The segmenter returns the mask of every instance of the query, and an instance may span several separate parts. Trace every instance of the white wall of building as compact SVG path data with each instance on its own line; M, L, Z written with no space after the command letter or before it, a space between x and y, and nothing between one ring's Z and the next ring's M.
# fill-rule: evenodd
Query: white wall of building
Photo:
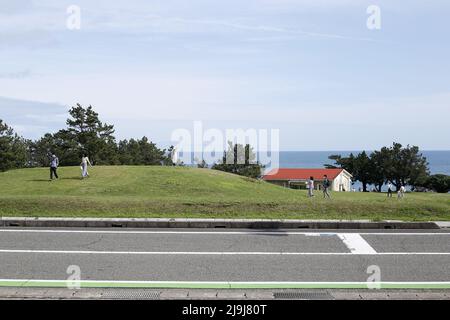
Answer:
M351 175L347 172L344 169L333 181L331 190L336 191L351 191L352 186L351 185L352 180L351 179Z

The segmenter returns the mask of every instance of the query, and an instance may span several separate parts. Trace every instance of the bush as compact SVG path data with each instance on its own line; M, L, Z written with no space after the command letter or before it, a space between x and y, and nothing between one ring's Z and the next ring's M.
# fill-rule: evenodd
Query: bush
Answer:
M450 176L442 174L437 174L435 175L431 175L428 179L426 185L426 187L435 191L439 193L448 193L450 190Z
M0 172L5 171L16 168L20 168L24 167L27 163L27 141L15 133L11 127L10 127L0 119Z

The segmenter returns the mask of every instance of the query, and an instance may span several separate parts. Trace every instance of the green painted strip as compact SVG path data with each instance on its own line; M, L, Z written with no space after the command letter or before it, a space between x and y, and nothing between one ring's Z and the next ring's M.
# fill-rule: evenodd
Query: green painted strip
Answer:
M141 288L180 289L369 289L368 285L374 285L374 283L356 282L332 282L326 283L320 282L316 283L312 282L225 282L154 282L112 281L80 281L80 288ZM0 287L17 287L34 288L38 287L45 288L66 288L73 282L61 281L37 280L0 280ZM382 289L450 289L450 282L381 282L379 288Z
M288 284L281 283L277 284L240 284L238 283L234 284L230 284L230 288L235 289L371 289L373 285L369 288L367 283L334 283L310 283ZM381 283L379 287L381 289L450 289L450 283L441 283L443 284L435 283Z

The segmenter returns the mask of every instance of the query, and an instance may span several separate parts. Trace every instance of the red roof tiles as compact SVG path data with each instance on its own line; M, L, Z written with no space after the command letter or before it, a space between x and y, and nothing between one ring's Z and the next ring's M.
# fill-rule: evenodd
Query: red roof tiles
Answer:
M344 169L309 169L287 168L279 168L271 170L268 174L263 176L263 180L308 180L312 176L315 180L319 180L323 179L323 175L328 175L328 179L332 180L336 178Z

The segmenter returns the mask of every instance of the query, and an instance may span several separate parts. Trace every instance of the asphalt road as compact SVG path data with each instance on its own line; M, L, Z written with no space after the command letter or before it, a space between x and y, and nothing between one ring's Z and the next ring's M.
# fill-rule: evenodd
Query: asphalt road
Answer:
M450 284L450 231L435 230L429 231L374 231L322 230L318 231L280 230L275 231L170 229L145 230L87 229L22 229L8 228L0 230L0 284L12 280L66 280L69 276L67 272L69 266L79 266L82 281L108 281L113 282L150 281L199 282L271 282L275 283L290 282L366 282L371 273L367 269L379 268L381 282L429 282Z

